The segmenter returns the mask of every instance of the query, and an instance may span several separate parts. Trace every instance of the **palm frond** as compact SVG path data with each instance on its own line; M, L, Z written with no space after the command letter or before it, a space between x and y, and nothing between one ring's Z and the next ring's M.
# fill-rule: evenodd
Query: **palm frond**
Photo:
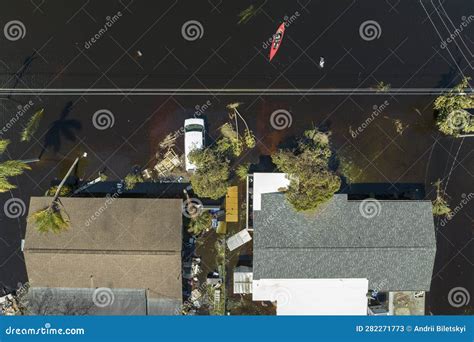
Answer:
M33 213L28 219L34 222L35 225L39 232L45 233L50 232L57 233L61 232L69 227L70 222L66 215L62 211L57 203L53 203L52 205L39 210Z
M433 215L438 216L445 216L450 214L452 210L450 209L448 204L446 200L440 196L439 196L434 200L432 201L433 205L432 209L433 211Z
M0 176L0 193L8 192L9 191L16 188L16 186L12 184L4 177Z
M42 118L44 115L44 108L35 113L30 119L21 134L21 141L24 141L29 142L39 127L40 122Z
M255 8L254 5L250 5L249 7L242 11L238 14L239 19L238 24L246 23L255 16L260 8Z
M10 140L4 139L0 139L0 154L3 154L5 151L10 142Z
M2 163L0 163L0 177L10 177L17 176L23 173L24 170L31 170L31 167L27 164L23 162L16 160L9 160Z

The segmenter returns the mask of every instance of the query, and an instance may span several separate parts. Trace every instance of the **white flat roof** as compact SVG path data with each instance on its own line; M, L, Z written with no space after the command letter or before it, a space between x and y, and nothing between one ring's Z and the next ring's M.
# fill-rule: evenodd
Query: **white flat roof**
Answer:
M253 300L258 301L269 301L276 302L277 308L277 315L367 315L367 305L368 279L352 279L268 279L254 280L252 288L253 292Z
M290 180L287 178L285 173L253 173L253 210L261 210L261 195L267 193L272 193L279 192L279 188L280 189L288 187Z
M252 238L247 229L244 229L239 232L235 234L227 239L227 245L230 251L232 251L246 243L250 241Z

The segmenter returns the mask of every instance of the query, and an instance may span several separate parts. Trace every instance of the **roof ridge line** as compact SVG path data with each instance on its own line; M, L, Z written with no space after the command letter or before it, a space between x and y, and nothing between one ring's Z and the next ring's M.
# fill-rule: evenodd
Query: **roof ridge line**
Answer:
M321 247L317 246L301 247L269 247L254 245L257 247L261 249L428 249L432 249L436 250L436 247L432 246L397 246L375 247L363 246L357 247L359 246L349 247L335 247L329 246Z
M24 251L26 253L45 253L68 254L104 254L127 255L168 255L181 254L181 251L177 250L162 250L158 251L148 250L96 250L74 249L64 249L56 248L58 249L38 248L25 248Z

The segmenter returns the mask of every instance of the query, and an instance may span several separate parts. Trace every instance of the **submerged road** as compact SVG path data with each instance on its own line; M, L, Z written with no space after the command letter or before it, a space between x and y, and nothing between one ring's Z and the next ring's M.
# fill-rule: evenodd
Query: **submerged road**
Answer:
M385 90L380 90L372 88L343 88L337 89L309 88L305 89L297 88L284 88L272 89L268 88L252 89L237 89L231 88L211 89L207 88L195 89L178 88L172 89L144 89L140 88L120 89L99 89L95 88L85 89L39 89L25 88L21 89L17 88L0 88L0 95L5 95L10 96L15 95L22 96L26 95L43 96L62 96L66 95L85 96L147 96L160 95L172 96L176 95L183 96L202 96L206 95L221 96L225 95L232 96L253 96L257 95L274 96L293 96L338 95L361 96L374 95L385 96L389 95L393 96L398 95L442 95L447 93L458 94L474 94L474 88L467 89L457 92L453 92L452 88L392 88Z
M3 6L0 21L13 33L0 35L2 50L0 58L0 88L88 89L93 88L138 89L202 88L217 89L255 89L372 88L381 82L395 88L449 88L459 77L474 75L474 2L469 0L430 0L393 2L345 0L335 1L307 0L270 2L265 0L232 2L192 1L160 1L150 2L105 0L98 2L70 0L67 7L60 0L49 0L36 5L28 0L17 0L14 6ZM275 58L268 62L269 41L282 21L286 23L284 39ZM242 23L239 13L253 6L253 15ZM325 61L323 69L319 63L322 56Z

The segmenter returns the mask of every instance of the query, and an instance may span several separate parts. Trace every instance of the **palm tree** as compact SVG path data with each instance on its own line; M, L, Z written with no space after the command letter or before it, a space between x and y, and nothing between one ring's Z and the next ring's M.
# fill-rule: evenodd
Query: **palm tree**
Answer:
M211 229L212 219L212 217L210 213L206 211L200 214L194 218L192 218L188 227L188 232L196 236L198 236L203 233L206 232Z
M73 108L73 102L69 101L61 113L59 119L53 122L47 131L44 137L45 140L43 149L40 154L39 159L49 147L52 147L54 152L58 152L60 150L61 142L62 137L63 137L70 141L76 141L76 136L75 131L79 131L82 127L81 122L77 120L68 118Z
M59 197L62 188L75 167L79 161L81 157L86 157L88 153L84 153L82 156L78 156L73 163L65 176L57 188L50 205L33 213L29 218L34 222L38 231L45 233L48 232L58 233L68 228L70 224L69 218L63 207Z
M238 102L227 104L227 108L232 111L230 114L230 119L234 118L236 126L237 136L239 136L238 123L238 119L239 117L244 124L245 126L244 136L243 134L243 140L245 144L248 148L254 148L256 144L255 136L254 135L252 131L250 130L246 121L243 117L238 110L238 107L243 103Z
M49 232L58 233L65 230L69 227L70 223L69 219L63 210L60 202L57 198L56 200L51 202L49 206L33 213L30 217L35 223L36 227L40 232L44 233Z
M16 188L16 186L10 183L7 177L13 177L22 174L24 170L31 170L30 166L23 162L18 160L8 160L0 163L0 193L9 191ZM4 153L8 146L10 142L9 140L0 140L0 155Z
M444 197L440 188L441 188L441 181L439 178L434 184L436 188L436 197L434 201L433 199L433 215L438 216L445 216L450 214L451 213L451 209L450 209L448 204Z

